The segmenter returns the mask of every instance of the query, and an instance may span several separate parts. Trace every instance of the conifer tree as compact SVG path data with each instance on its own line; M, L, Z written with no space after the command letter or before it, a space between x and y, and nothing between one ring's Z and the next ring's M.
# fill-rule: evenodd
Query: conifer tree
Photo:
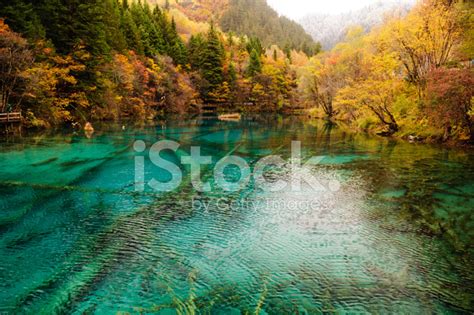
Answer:
M151 44L159 54L166 54L166 47L165 36L163 32L162 26L163 24L162 20L166 18L161 11L158 6L155 6L150 16L151 24L152 22L152 27L150 35L150 42Z
M254 50L256 51L258 55L261 55L263 52L263 47L258 37L251 37L247 43L246 49L249 54Z
M172 18L171 23L168 28L168 33L167 54L174 59L175 64L185 65L188 60L186 47L180 37L177 31L176 24L174 18Z
M207 35L207 42L203 54L202 74L204 79L208 81L211 91L223 83L223 71L224 51L223 46L220 40L217 32L212 22L209 31Z
M123 31L127 44L128 49L134 50L139 53L143 53L143 47L138 28L129 10L125 10L122 17L122 23L121 23Z
M24 1L18 0L19 1L0 0L0 17L5 18L7 25L16 32L20 33L29 38L35 40L40 39L45 37L45 31L40 19L32 3L28 1Z
M129 9L129 5L128 0L122 0L122 8L124 11Z
M236 87L235 86L237 82L237 74L234 63L232 61L229 65L228 74L229 79L229 83L230 83L232 87Z
M251 51L249 65L247 69L247 75L250 77L254 77L256 74L261 73L262 67L260 56L256 50L255 49Z
M188 44L189 62L193 70L198 70L202 68L204 58L203 53L205 49L206 45L206 41L202 34L200 33L196 35L192 35L190 39Z
M72 51L80 44L85 46L88 51L95 55L107 55L110 49L107 43L105 27L104 26L105 7L103 0L88 0L84 1L78 0L44 0L40 6L40 13L41 19L46 30L47 37L51 39L59 52L67 53Z
M121 28L121 8L120 3L116 0L104 0L105 10L107 13L104 17L105 30L107 43L113 49L117 51L124 51L127 47L127 43Z

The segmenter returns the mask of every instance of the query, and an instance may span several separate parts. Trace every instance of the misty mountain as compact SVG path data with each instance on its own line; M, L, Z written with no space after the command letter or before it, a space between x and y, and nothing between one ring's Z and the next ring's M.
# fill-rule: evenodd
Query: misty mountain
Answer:
M356 25L362 26L367 32L374 27L382 23L384 18L385 14L399 10L404 16L413 5L414 1L408 1L404 2L396 1L380 1L372 5L367 6L359 10L352 11L335 15L329 14L311 14L304 17L298 21L303 27L314 39L322 44L323 49L330 49L343 40L349 27Z

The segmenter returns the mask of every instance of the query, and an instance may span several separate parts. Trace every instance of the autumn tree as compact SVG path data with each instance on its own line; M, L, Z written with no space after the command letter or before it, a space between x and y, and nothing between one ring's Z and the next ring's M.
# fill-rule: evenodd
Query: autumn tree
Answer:
M328 119L332 119L338 112L334 106L334 99L337 92L345 85L345 76L341 65L333 61L334 56L328 56L322 60L314 58L311 60L310 65L307 69L307 72L303 79L303 88L305 91L307 98L321 108Z
M350 107L366 109L377 117L380 123L388 129L383 134L390 135L400 130L395 114L393 106L399 94L400 95L403 88L403 83L397 75L400 66L395 53L381 52L377 54L366 54L362 62L366 68L366 76L359 77L351 82L339 91L337 95L337 101L340 105L344 105Z
M347 112L353 112L356 107L352 106L347 103L340 103L341 106L336 106L335 101L336 96L341 89L347 85L364 80L367 76L368 72L363 62L364 56L367 53L366 48L365 37L363 29L359 27L355 27L348 30L345 41L339 44L331 51L311 58L305 67L300 83L300 87L304 92L306 100L312 105L321 108L326 118L331 119L343 110Z
M27 41L18 34L10 30L10 29L1 18L0 21L0 93L1 97L0 102L0 111L3 112L18 108L19 105L22 99L22 86L24 82L24 72L33 63L33 57L31 52L28 48Z
M467 130L470 140L474 140L474 128L472 120L472 111L474 92L474 71L472 68L464 69L454 69L440 68L431 72L428 77L427 84L427 93L425 111L432 125L445 129L445 134L444 139L448 138L453 127L459 127Z
M90 54L82 46L78 46L72 54L66 55L57 54L54 50L46 46L39 44L36 48L36 54L37 60L23 73L27 82L24 100L22 107L26 113L30 123L36 127L47 127L73 121L75 119L84 121L89 118L87 114L90 104L84 89L80 85L79 77L86 71L86 67L85 62L90 58Z
M408 81L413 83L418 87L420 96L422 95L425 87L428 74L433 68L438 68L446 64L452 55L453 49L460 37L461 31L459 20L459 13L456 7L437 0L426 0L419 3L409 14L406 18L394 18L390 24L385 28L385 37L387 42L391 42L393 48L397 53L402 62L405 69Z

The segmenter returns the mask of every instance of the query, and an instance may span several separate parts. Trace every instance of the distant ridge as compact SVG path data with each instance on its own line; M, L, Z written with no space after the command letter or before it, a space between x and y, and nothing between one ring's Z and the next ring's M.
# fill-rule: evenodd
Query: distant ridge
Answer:
M167 0L147 0L152 4L157 4L163 7L167 6L182 13L192 21L200 23L205 23L212 20L220 25L223 31L227 32L231 32L238 35L246 35L250 37L258 37L261 41L263 45L267 47L276 44L283 49L294 49L303 51L309 55L311 55L319 51L320 47L313 39L311 35L306 32L303 27L296 22L278 14L272 7L268 5L266 0Z
M340 14L311 14L304 17L298 21L308 33L312 36L314 40L320 42L324 50L330 49L343 40L349 27L356 25L362 26L367 32L374 27L382 23L385 14L398 10L403 14L406 14L414 4L414 0L406 1L380 1L372 5L367 6L361 9Z

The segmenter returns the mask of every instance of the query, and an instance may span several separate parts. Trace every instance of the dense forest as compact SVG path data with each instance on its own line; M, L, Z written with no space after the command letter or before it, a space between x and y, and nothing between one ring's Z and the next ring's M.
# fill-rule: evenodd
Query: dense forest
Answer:
M354 27L348 33L344 42L337 45L331 50L311 59L305 69L301 81L308 101L317 107L320 115L347 121L352 126L360 130L373 130L382 135L396 135L414 139L450 140L448 139L473 140L474 135L472 106L474 87L474 71L473 67L474 53L474 18L473 3L469 1L428 0L419 2L406 16L398 12L392 12L381 26L374 28L367 36L361 27Z
M472 101L474 83L472 61L474 57L473 28L474 18L472 1L423 0L406 14L392 11L379 26L367 33L360 27L351 28L343 41L329 51L319 53L319 48L299 26L275 13L263 0L202 1L60 0L12 1L0 0L0 112L23 111L28 126L43 127L99 119L151 119L161 113L181 113L200 110L202 103L216 103L227 109L242 111L285 111L305 107L314 116L344 122L355 129L376 132L383 135L412 136L437 140L474 140Z
M276 44L286 50L295 49L301 50L311 56L320 51L320 45L314 42L310 35L306 34L302 26L284 17L280 17L271 7L269 7L265 0L231 0L229 9L225 12L220 21L223 30L229 32L234 32L241 35L248 35L258 37L265 46Z
M157 4L163 7L178 21L180 33L188 37L203 29L208 22L212 19L224 32L236 34L242 36L258 37L264 46L268 46L275 44L287 50L295 49L304 51L308 55L314 55L320 51L320 47L319 43L315 43L311 36L304 31L303 27L283 16L281 16L263 0L182 0L178 1L156 0L150 0L150 3Z

